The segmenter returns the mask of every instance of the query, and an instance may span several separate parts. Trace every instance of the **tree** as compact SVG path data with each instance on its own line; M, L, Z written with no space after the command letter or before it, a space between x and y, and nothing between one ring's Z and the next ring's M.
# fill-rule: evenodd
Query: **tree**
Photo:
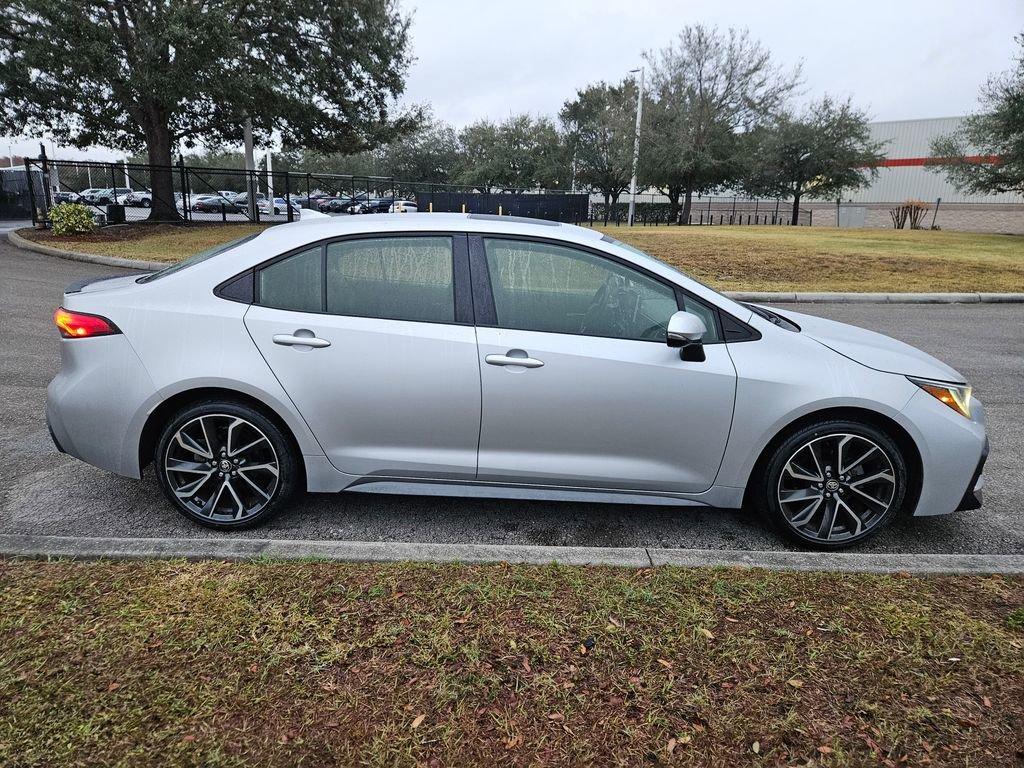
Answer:
M93 0L73 4L56 0L8 0L0 10L0 128L13 133L45 134L79 147L98 144L133 152L145 148L150 163L166 168L152 175L154 219L178 218L173 199L172 153L179 141L190 147L200 142L208 146L241 142L245 117L250 118L258 142L279 135L284 145L350 153L381 143L413 127L417 111L395 114L393 101L403 90L402 74L408 63L409 18L398 11L397 0L345 0L311 4L299 0L253 3L242 0ZM332 75L342 65L345 76Z
M695 25L684 27L676 42L656 53L649 52L644 55L651 68L652 129L642 150L650 153L648 180L668 193L676 211L679 195L683 196L682 221L688 221L693 191L708 191L732 182L738 172L733 134L740 129L750 130L773 115L798 86L801 68L785 74L772 61L770 52L743 30L728 29L724 34L716 28Z
M388 174L400 180L434 183L444 183L449 181L454 173L459 159L459 146L457 134L451 126L443 122L428 120L407 136L387 144L382 150L382 166L387 169Z
M483 120L466 127L460 132L461 160L456 176L458 182L486 191L496 188L508 191L519 191L539 187L555 186L565 176L564 153L558 131L548 118L535 119L525 114L511 117L500 124Z
M960 129L952 134L936 138L931 145L932 160L927 166L929 170L945 173L950 181L961 191L978 194L988 194L1008 192L1024 193L1024 33L1016 38L1021 48L1015 69L989 79L981 90L980 99L983 109L981 113L967 117Z
M802 114L782 113L772 125L759 127L746 136L748 167L742 186L749 194L793 198L791 224L797 224L801 199L806 196L822 199L832 199L844 190L864 187L878 175L877 165L883 161L882 143L871 141L867 115L853 107L849 100L840 103L825 95L820 101L810 104Z
M617 85L611 85L601 82L578 91L575 99L566 102L560 112L560 119L566 134L567 151L570 156L575 178L581 184L603 195L606 222L611 207L628 187L631 179L637 86L631 78Z

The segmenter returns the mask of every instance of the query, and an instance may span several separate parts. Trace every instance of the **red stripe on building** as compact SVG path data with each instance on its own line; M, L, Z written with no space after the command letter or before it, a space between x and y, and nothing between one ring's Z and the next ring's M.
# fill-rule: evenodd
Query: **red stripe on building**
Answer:
M943 158L919 157L917 158L888 158L877 164L877 167L905 167L950 164L955 158ZM976 155L972 156L968 156L964 159L970 163L997 163L999 160L999 156L991 155Z

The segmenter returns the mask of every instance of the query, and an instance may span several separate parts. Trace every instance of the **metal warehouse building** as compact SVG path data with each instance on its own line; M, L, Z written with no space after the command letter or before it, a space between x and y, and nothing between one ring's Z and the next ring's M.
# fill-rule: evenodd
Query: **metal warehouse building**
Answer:
M1012 193L973 195L958 191L937 166L926 167L932 139L959 130L964 120L963 116L870 123L871 138L883 144L882 153L887 157L878 169L878 176L868 187L844 193L839 207L833 199L830 214L825 201L808 204L814 211L814 226L893 227L889 211L897 204L909 200L920 200L931 207L924 224L933 223L943 229L1024 234L1024 196ZM978 152L978 148L969 148L968 152Z
M936 137L957 131L963 123L963 117L947 117L870 123L871 139L882 143L886 159L879 168L879 176L869 187L847 195L842 199L860 203L884 203L916 199L932 203L940 197L944 203L1024 203L1024 196L1008 193L993 195L972 195L959 192L946 178L945 174L925 167L925 161L930 155L930 144Z

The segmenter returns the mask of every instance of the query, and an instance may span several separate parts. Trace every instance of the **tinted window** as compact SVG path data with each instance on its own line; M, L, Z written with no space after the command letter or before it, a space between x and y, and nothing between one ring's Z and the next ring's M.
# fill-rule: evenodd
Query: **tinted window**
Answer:
M485 239L485 251L493 292L498 326L507 328L647 340L664 340L669 319L678 307L673 289L636 271L608 259L563 246L512 240Z
M322 283L322 252L320 246L316 246L265 267L259 271L259 304L268 307L307 312L323 312Z
M455 318L454 301L452 241L450 237L394 237L351 240L332 243L327 246L327 312L334 314L429 322L453 323Z

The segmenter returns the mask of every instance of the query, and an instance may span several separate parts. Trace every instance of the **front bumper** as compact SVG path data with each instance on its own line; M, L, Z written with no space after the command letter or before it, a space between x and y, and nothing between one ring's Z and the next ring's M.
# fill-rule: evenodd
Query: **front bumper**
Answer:
M972 400L971 418L966 418L921 390L912 397L901 414L908 420L903 422L914 439L920 453L922 474L920 496L913 514L917 516L939 515L980 506L981 472L988 443L985 431L985 417L983 404L977 399ZM963 506L965 501L975 505L970 507Z
M981 457L964 495L955 511L969 511L978 509L982 506L984 481L983 471L989 452L989 441L986 439Z

